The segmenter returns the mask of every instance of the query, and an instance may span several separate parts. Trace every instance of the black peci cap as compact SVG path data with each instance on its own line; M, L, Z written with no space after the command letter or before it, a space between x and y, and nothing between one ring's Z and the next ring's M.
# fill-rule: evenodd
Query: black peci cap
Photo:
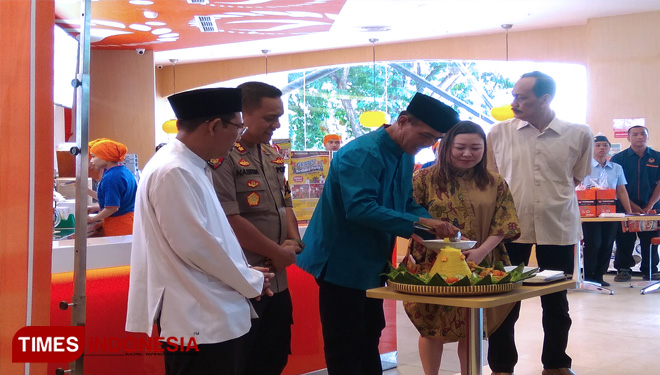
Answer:
M607 137L603 135L598 135L594 137L594 142L606 142L611 145L611 144Z
M461 120L455 110L436 99L418 92L412 99L407 107L407 111L438 132L445 133Z
M235 88L209 88L188 91L175 94L167 97L178 120L188 120L232 113L241 112L242 108L242 98L241 89Z

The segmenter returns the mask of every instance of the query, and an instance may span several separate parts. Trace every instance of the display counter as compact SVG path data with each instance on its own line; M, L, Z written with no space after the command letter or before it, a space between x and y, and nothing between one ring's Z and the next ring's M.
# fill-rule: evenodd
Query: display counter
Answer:
M97 375L112 375L116 374L139 375L164 374L162 354L154 352L125 352L123 345L144 339L147 335L124 332L128 295L130 255L132 236L88 238L86 300L87 306L86 343L84 367L85 373ZM318 288L313 277L295 266L290 266L288 270L289 286L293 304L292 353L283 375L304 374L325 368L322 336L318 307ZM74 240L53 241L51 297L51 325L60 326L70 325L71 310L62 311L58 307L59 301L70 301L73 293L73 274ZM381 353L390 353L396 351L396 304L392 301L384 301L387 325L381 337ZM68 369L68 363L50 363L47 371L51 375L58 367ZM95 345L88 344L93 337Z

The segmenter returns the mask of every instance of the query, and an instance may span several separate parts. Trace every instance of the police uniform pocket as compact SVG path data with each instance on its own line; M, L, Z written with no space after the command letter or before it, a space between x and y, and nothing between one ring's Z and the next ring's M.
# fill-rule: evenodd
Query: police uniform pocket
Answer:
M261 176L249 176L249 177L238 179L236 181L236 198L238 202L239 210L242 212L255 212L267 210L270 205L271 200L267 190L267 185Z

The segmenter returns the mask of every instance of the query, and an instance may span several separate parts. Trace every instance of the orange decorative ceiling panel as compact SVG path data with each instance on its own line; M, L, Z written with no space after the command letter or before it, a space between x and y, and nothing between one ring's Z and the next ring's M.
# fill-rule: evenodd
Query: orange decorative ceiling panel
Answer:
M310 34L329 31L346 0L229 0L225 1L199 0L92 0L90 36L92 49L126 49L143 48L155 51L165 51L179 49ZM72 35L76 36L80 33L81 18L80 2L76 0L56 0L56 23Z

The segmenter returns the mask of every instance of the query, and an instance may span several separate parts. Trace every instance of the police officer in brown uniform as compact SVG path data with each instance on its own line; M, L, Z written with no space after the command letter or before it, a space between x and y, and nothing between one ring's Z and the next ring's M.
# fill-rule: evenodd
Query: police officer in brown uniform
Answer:
M284 159L269 143L274 130L280 127L279 118L284 113L280 90L270 85L259 82L247 82L237 87L242 88L244 125L247 129L228 156L214 164L213 180L217 195L250 265L269 267L276 276L271 282L272 297L264 296L258 301L251 300L259 318L253 320L246 352L246 375L280 375L286 365L290 351L292 312L292 305L287 282L286 267L294 263L297 255L302 249L297 221L293 211L290 190L284 175L285 170Z

